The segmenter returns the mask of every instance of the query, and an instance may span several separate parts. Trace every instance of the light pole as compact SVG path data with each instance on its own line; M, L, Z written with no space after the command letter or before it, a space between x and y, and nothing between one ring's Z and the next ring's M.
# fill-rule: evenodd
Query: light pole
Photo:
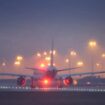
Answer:
M94 51L97 45L97 42L95 40L91 40L90 42L89 40L88 46L90 47L91 51L91 69L93 73L94 71Z
M72 57L75 57L77 55L76 51L72 50L71 52L70 50L70 67L72 67Z
M66 65L67 63L69 67L72 68L73 64L72 66L72 57L73 57L77 55L76 51L72 50L71 52L70 50L69 57L65 59ZM71 71L70 72L71 74Z
M66 64L68 64L67 66L69 66L69 62L69 58L66 58L65 60Z
M100 63L96 63L96 66L95 64L97 71L101 69L99 68L102 68L102 65Z
M23 60L23 56L19 55L17 56L16 57L14 64L15 66L20 67Z
M102 53L101 58L102 56L102 69L104 69L104 65L105 53Z

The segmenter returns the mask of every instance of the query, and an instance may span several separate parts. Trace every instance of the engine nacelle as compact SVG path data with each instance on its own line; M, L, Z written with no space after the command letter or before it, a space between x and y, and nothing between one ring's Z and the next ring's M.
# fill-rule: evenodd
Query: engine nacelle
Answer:
M26 82L25 78L21 76L22 77L17 78L17 85L22 86L23 86L27 83Z
M69 85L73 84L73 80L71 76L67 77L63 80L63 82L65 86L71 86Z

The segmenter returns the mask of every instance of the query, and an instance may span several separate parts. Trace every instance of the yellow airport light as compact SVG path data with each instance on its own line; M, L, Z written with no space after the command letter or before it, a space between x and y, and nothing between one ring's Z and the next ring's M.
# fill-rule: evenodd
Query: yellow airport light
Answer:
M77 54L75 51L71 51L70 54L72 56L76 56Z
M104 53L100 56L103 58L105 58L105 53Z
M69 58L69 62L67 61L69 63L70 62L69 66L72 67L74 63L73 59L74 59L75 56L77 56L77 54L75 50L71 50L69 54L70 54Z
M68 58L64 61L67 63L69 63L69 59Z
M97 42L95 40L91 40L91 42L90 40L88 44L90 48L93 48L97 46Z
M95 66L100 67L100 64L98 63L95 64L97 65Z
M45 57L46 62L47 61L50 61L51 58L47 56L48 57Z
M53 55L56 55L56 50L53 50ZM51 54L52 52L50 49L49 53Z
M50 62L49 64L48 62L48 66L51 66ZM53 62L53 66L56 66L55 62L54 64Z
M43 54L44 55L45 55L46 57L47 53L45 50Z
M74 79L73 81L73 85L76 85L74 86L78 85L78 81Z
M77 64L77 66L83 66L85 64L81 61L78 61Z
M19 55L19 56L16 57L16 60L21 61L23 60L23 57Z
M56 50L54 50L53 53L53 55L56 55Z
M6 66L6 63L4 62L3 61L2 66Z
M37 57L41 57L41 55L38 51L37 56Z
M40 66L42 68L46 67L45 66L45 64L41 63Z
M99 63L96 63L95 65L97 70L103 69L103 64Z
M92 72L94 72L94 65L95 67L94 62L94 54L92 54L96 52L94 50L95 50L97 46L97 42L94 40L90 40L88 43L88 46L91 48L89 49L93 50L92 52L91 50L91 68Z
M19 66L21 65L20 61L16 61L15 60L14 65Z
M55 62L54 64L53 62L53 66L56 66Z
M48 63L48 67L49 66L52 64Z

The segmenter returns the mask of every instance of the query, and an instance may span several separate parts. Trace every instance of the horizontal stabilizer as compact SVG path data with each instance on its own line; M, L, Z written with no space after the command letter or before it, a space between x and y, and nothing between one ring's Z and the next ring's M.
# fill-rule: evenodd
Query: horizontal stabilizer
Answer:
M45 69L41 69L37 68L26 67L25 69L32 70L38 73L41 73L45 72Z
M70 68L58 69L57 72L66 71L70 71L74 69L81 68L79 67L73 67L75 68Z
M40 69L36 68L33 68L27 67L24 69L34 70L38 71Z

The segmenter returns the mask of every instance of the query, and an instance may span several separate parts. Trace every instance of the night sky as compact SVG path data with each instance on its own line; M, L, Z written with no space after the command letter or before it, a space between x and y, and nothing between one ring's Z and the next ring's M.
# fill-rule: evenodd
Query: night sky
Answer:
M21 54L25 56L25 57L29 57L33 54L38 51L42 51L50 49L51 45L51 40L53 36L54 39L54 43L55 49L57 49L60 54L65 55L71 49L76 49L82 55L84 55L84 49L86 48L88 40L93 39L97 40L100 46L104 47L105 45L105 0L0 0L0 60L7 59L11 61L16 54Z

